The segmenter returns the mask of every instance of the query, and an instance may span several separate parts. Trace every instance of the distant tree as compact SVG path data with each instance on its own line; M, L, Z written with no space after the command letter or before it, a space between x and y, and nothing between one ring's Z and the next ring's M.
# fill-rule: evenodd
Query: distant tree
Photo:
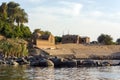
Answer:
M50 35L52 33L48 31L43 31L45 35Z
M33 33L40 33L42 35L50 35L51 33L52 32L46 31L44 31L40 29L35 29Z
M99 43L107 45L109 45L113 44L113 40L111 36L106 34L102 34L97 38L99 39L97 39Z
M36 29L35 28L34 33L41 33L41 29Z
M44 34L44 32L40 29L35 29L33 33L37 33Z
M120 39L119 37L116 41L117 44L120 44Z
M62 39L63 38L59 36L55 36L55 43L61 43Z

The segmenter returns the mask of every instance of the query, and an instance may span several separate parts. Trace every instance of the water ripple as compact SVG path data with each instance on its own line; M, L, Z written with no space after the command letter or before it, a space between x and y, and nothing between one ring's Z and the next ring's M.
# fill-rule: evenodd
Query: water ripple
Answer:
M37 68L31 67L25 66L27 67L21 66L16 67L10 66L0 66L0 80L120 80L120 76L119 75L120 71L120 67L119 66L109 67L101 67L85 68L55 68L51 67L45 68L35 67Z

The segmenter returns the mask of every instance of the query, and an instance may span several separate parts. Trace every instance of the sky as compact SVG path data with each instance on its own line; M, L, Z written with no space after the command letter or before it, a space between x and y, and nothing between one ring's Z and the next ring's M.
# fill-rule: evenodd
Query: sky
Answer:
M38 29L47 30L51 32L52 32L53 35L57 36L61 36L67 34L73 34L82 36L86 36L90 37L91 41L96 40L100 34L107 34L112 36L115 42L116 40L116 39L120 38L120 0L13 0L15 2L19 3L21 8L25 9L25 10L28 15L29 22L25 25L27 25L30 27L31 31L34 31L34 29ZM1 5L2 3L3 2L10 2L11 0L0 0Z

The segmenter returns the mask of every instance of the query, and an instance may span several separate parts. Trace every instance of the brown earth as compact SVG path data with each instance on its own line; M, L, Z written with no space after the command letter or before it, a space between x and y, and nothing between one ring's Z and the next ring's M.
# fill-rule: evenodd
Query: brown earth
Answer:
M66 55L70 56L70 55L75 57L78 58L90 58L92 56L100 56L98 57L103 56L118 56L116 57L120 56L120 45L89 45L75 44L58 44L60 45L56 45L56 49L45 49L45 51L51 55L56 56L66 56Z

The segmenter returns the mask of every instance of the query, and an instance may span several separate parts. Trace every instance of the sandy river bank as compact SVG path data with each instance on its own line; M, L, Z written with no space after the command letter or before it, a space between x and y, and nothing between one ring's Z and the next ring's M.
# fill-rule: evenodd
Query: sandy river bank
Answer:
M120 56L120 45L89 45L75 44L58 44L57 46L56 44L56 49L44 49L45 51L51 55L56 56L73 56L77 58L87 58L95 56L100 56L98 57L102 56L101 57L105 56L118 57Z

